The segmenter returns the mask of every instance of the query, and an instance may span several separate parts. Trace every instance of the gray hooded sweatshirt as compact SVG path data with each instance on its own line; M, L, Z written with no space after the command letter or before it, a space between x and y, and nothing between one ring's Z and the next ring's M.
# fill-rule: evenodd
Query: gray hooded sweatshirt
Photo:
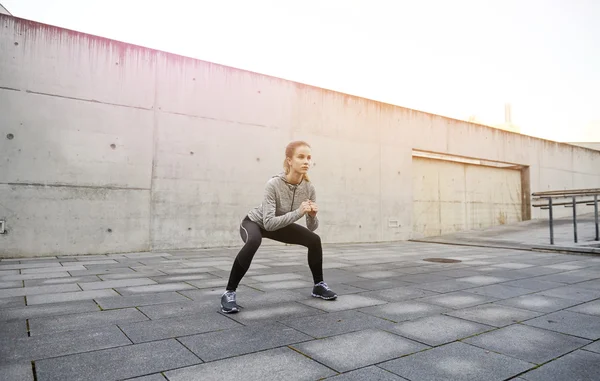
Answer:
M252 209L248 214L249 218L263 229L269 231L274 231L282 228L295 222L301 218L301 216L297 209L300 207L301 203L309 199L316 203L316 196L314 187L310 181L303 180L298 184L292 184L287 182L285 174L283 172L269 179L265 187L263 202L259 206ZM306 212L306 226L311 231L316 230L319 224L316 216L313 218Z

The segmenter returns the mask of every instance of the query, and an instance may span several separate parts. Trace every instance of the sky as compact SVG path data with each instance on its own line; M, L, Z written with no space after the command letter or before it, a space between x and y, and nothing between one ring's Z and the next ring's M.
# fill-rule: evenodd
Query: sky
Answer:
M482 122L493 125L504 123L504 103L511 103L513 123L519 126L524 134L559 141L581 142L600 141L600 21L600 0L309 0L295 1L273 0L171 0L167 1L139 0L0 0L3 5L15 16L152 48L299 82L427 112L465 120L474 115Z

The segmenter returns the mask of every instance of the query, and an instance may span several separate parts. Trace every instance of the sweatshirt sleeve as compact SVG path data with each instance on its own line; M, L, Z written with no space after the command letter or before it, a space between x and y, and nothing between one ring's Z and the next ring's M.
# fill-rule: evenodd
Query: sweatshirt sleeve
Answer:
M265 188L264 198L262 206L263 210L263 224L266 231L274 231L291 224L300 219L301 217L297 209L280 216L276 216L276 192L274 184L268 182Z
M311 217L307 212L306 214L306 221L307 227L310 231L314 231L318 228L319 224L319 221L317 215L315 217ZM316 203L316 192L314 186L310 183L309 198L312 202Z

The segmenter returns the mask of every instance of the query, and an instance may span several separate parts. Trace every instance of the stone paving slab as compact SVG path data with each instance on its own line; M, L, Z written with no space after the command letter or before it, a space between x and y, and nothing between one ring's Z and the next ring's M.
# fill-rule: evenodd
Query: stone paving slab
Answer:
M216 269L211 267L203 268L194 267L192 268L182 268L178 267L170 268L161 266L157 268L157 269L155 274L144 274L150 276L177 275L186 275L193 274L206 273L214 271L218 271ZM104 275L100 278L107 279L111 279L107 277L111 275ZM119 276L117 274L112 274L113 277ZM134 270L139 271L137 268ZM117 279L118 278L113 278L113 279Z
M471 269L467 269L463 268L464 269L456 269L452 270L452 269L448 270L450 269L437 270L447 278L464 278L479 275L479 272L476 271ZM431 274L435 274L435 271L434 273Z
M173 283L192 281L211 279L218 279L218 277L209 273L201 273L199 274L172 275L152 276L148 277L153 281L160 284Z
M600 290L600 279L595 279L597 280L592 280L579 283L578 283L575 285L579 288L594 290Z
M532 264L520 263L505 262L505 263L491 265L494 267L497 267L505 269L510 269L514 270L526 268L530 267L534 267L533 266Z
M224 278L218 278L216 279L208 279L202 280L188 281L187 283L192 286L199 289L213 288L217 287L223 289L227 286L228 280ZM241 284L248 284L248 280L242 280Z
M582 349L594 352L600 354L600 341L596 341L596 342L582 348Z
M477 285L472 284L464 282L461 282L454 278L444 281L433 282L417 284L413 286L421 289L440 293L444 293L456 291L465 290L477 287Z
M380 368L376 366L369 366L364 368L357 370L352 371L328 378L325 380L330 381L398 381L402 381L406 379Z
M84 266L86 270L91 271L96 271L99 273L101 273L105 271L113 270L126 269L130 269L132 265L136 264L134 263L119 263L109 264L99 265L89 264L85 263ZM140 263L135 262L138 264Z
M546 362L589 344L590 341L563 334L537 328L517 324L464 340L465 343L520 359L532 363L541 364Z
M498 299L483 295L477 295L467 292L458 291L442 294L437 294L417 299L415 301L438 305L443 307L455 309L466 308L495 301Z
M414 301L401 301L403 302L388 303L388 304L364 308L360 309L361 312L375 316L395 322L400 322L437 314L448 311L448 309L437 305Z
M39 286L52 285L72 283L95 282L101 280L96 276L90 276L72 277L67 273L67 277L59 277L42 279L38 279L24 280L25 287Z
M428 346L409 340L385 331L370 329L359 331L294 345L292 347L321 363L339 372L344 372L375 364L429 348Z
M102 280L106 281L113 280L130 279L151 277L158 276L165 276L166 274L158 269L154 269L150 270L146 269L143 271L139 271L142 269L136 269L138 270L133 270L129 272L122 272L93 275Z
M118 380L197 364L203 362L174 339L108 349L37 361L36 365L37 381L53 381L74 380L89 381L96 380L101 381Z
M305 317L282 320L282 323L299 331L303 332L316 338L322 338L367 329L373 329L392 330L395 325L391 322L383 319L353 310L344 311Z
M336 374L334 371L288 348L278 348L274 349L240 356L166 372L165 373L169 381L192 381L215 380L271 381L287 380L309 381L321 379Z
M146 376L131 378L127 379L127 381L164 381L168 380L160 373L155 374Z
M401 276L397 278L391 278L381 279L367 280L349 281L345 281L346 284L359 288L367 290L379 290L412 285L413 283L408 282L401 280Z
M263 324L267 322L279 321L293 317L300 317L317 315L325 313L323 311L295 302L283 303L272 305L267 305L254 307L242 308L240 313L228 315L229 318L246 325L257 324Z
M83 300L89 300L120 295L111 289L106 290L80 291L48 294L27 296L27 304L29 305L68 302Z
M72 331L48 335L43 335L32 337L5 339L0 339L0 363L6 363L25 360L35 360L107 348L123 346L131 344L131 341L115 326L94 328L79 331Z
M531 267L533 268L528 268L520 270L513 271L514 274L522 275L526 277L540 277L545 275L556 274L561 272L561 270L545 268L546 267ZM537 280L542 281L552 281L548 280L536 278ZM562 283L560 282L554 282L557 283Z
M600 318L600 300L597 300L590 302L578 305L578 306L566 309L569 311L585 314L599 316Z
M4 289L0 289L0 298L16 296L25 296L43 294L49 294L65 292L76 291L82 290L75 284L57 285L50 286L28 287L24 287L20 284L14 288Z
M583 264L577 265L573 264L563 263L562 264L558 264L545 266L544 267L555 269L564 270L575 270L587 267Z
M256 290L250 293L240 289L237 293L237 302L242 308L247 307L254 307L293 302L294 301L300 301L309 297L312 290L312 287L307 290L302 291L294 290L273 290L262 292L255 292ZM221 288L220 293L215 299L220 300L220 297L225 288Z
M85 291L87 290L91 290L110 289L124 287L134 286L151 285L158 283L148 278L136 278L134 279L111 280L92 282L78 282L81 289Z
M525 289L531 290L537 292L551 289L564 286L564 284L556 282L542 281L534 279L522 279L518 280L515 280L503 283L502 285L507 286Z
M52 273L62 273L66 271L70 273L80 271L87 271L85 267L82 265L77 264L65 266L60 265L52 267L42 263L36 266L36 268L28 268L21 270L21 274L39 274L37 275Z
M541 315L541 313L532 311L499 305L492 303L454 311L445 312L446 314L452 316L497 327L501 327L527 320L532 319Z
M530 279L533 276L525 272L529 271L539 271L544 268L538 266L536 267L532 267L519 270L505 270L490 272L486 274L500 277L507 278L513 281L524 280ZM508 283L507 281L503 283ZM547 270L549 269L544 269ZM565 285L567 284L562 284Z
M215 287L211 288L179 291L177 292L193 301L200 302L211 301L214 305L214 301L220 299L225 290L221 287ZM242 300L245 300L251 297L255 297L254 301L249 300L250 303L262 300L257 296L265 295L265 291L258 290L241 284L237 289L237 301L240 305ZM285 297L298 298L302 298L302 295L286 290L274 290L269 293L274 298L283 298L277 300L277 302L286 301Z
M214 312L173 318L169 318L131 323L120 323L119 327L129 338L132 342L137 343L178 337L219 330L229 329L239 327L240 324L218 313Z
M20 273L19 270L0 270L0 279L5 276L10 275L18 275Z
M523 309L539 312L543 312L548 313L553 312L567 308L581 303L580 301L576 301L565 299L535 294L531 294L514 298L495 301L495 304L503 305Z
M431 291L424 290L409 286L401 287L391 288L374 291L367 292L363 292L361 295L372 297L376 299L391 302L395 302L413 299L420 298L432 295L439 295L438 293Z
M25 298L23 297L10 297L6 298L0 298L0 308L8 308L12 307L25 306Z
M13 288L18 288L23 286L23 282L21 281L0 281L0 289Z
M252 284L252 287L256 289L265 291L272 290L297 289L311 290L315 283L302 280L290 280L288 281L281 281L261 283Z
M432 346L437 346L495 329L494 327L465 320L443 315L435 315L408 321L402 322L393 326L392 331L404 337Z
M597 380L600 373L600 354L586 351L578 350L558 359L544 365L521 376L524 380L531 381L565 380L574 381L592 381Z
M509 286L502 284L494 284L480 287L472 288L464 291L471 293L491 297L498 299L505 299L514 297L533 293L533 290Z
M9 270L34 269L33 268L58 268L62 267L60 263L56 262L46 263L27 263L23 264L19 263L6 264L5 265L3 261L0 265L0 271Z
M478 275L460 278L454 278L460 282L464 282L476 286L485 286L509 281L512 279L504 277L496 276L497 274L492 275Z
M598 272L590 273L579 271L570 271L568 272L561 272L540 276L538 280L554 282L569 284L572 284L586 281L593 280L598 278Z
M134 295L155 293L176 291L189 290L195 289L195 287L190 284L183 282L176 282L178 283L156 284L152 284L144 286L136 286L120 288L115 289L119 294L125 296L130 295Z
M600 317L583 314L567 311L559 311L526 321L524 324L553 331L572 335L592 340L600 339Z
M162 293L128 296L118 296L105 298L103 297L94 299L102 309L111 309L144 306L150 305L171 303L183 301L189 301L189 299L182 295L175 292L167 292Z
M30 336L37 336L43 334L55 333L63 331L67 331L114 325L115 324L121 324L129 322L139 322L149 320L146 316L136 309L132 308L103 311L44 317L29 319L29 326Z
M306 299L304 300L299 300L300 303L328 312L334 312L355 309L368 306L372 306L386 304L387 302L383 300L377 299L361 295L351 294L349 295L340 295L334 300L325 300L317 298Z
M2 380L11 381L34 381L32 366L31 362L27 362L17 362L9 364L0 365L0 375Z
M188 315L196 315L201 313L214 312L220 311L219 305L215 305L214 297L212 300L178 302L165 304L160 304L138 307L137 309L153 320L176 317L182 317Z
M354 294L363 293L368 290L349 285L345 283L341 283L341 281L337 281L339 282L329 282L328 285L330 285L338 294L339 295L343 295ZM298 289L295 290L298 291Z
M212 361L246 354L311 340L314 338L297 330L275 322L262 325L247 327L239 326L241 327L231 329L180 338L179 341L204 361Z
M83 270L69 270L70 276L80 276L99 275L97 276L112 274L138 274L133 269L126 267L118 267L106 269L88 270L84 268Z
M411 380L444 381L498 381L508 379L536 366L514 358L484 350L464 343L456 342L404 357L379 364L378 366Z
M44 273L38 274L19 274L5 275L1 277L2 282L3 281L26 280L44 279L63 278L67 278L71 276L67 271L63 271L61 272Z
M9 340L13 338L27 337L27 325L25 320L15 320L17 321L12 321L0 323L0 340Z
M268 275L256 276L250 276L249 279L251 279L257 282L267 282L282 281L293 280L304 279L304 276L298 274L288 273L283 273L279 274Z
M376 270L372 271L360 272L356 273L356 276L360 278L371 279L377 279L396 278L401 275L400 273L392 271L386 270ZM410 282L408 278L403 281Z
M79 301L81 302L63 303L38 305L8 308L0 309L0 321L18 319L29 319L47 316L99 311L99 307L92 301Z
M542 291L535 294L562 298L564 299L573 300L583 302L587 302L596 299L600 298L600 290L590 290L584 289L574 286L566 286L564 287L556 288L548 290Z

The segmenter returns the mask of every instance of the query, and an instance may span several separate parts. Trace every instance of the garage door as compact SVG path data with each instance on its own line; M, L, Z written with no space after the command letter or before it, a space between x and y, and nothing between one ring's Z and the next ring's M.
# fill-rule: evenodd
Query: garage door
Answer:
M434 236L466 230L484 228L497 225L514 223L522 220L521 174L519 170L478 165L419 157L413 157L413 238L420 238Z

